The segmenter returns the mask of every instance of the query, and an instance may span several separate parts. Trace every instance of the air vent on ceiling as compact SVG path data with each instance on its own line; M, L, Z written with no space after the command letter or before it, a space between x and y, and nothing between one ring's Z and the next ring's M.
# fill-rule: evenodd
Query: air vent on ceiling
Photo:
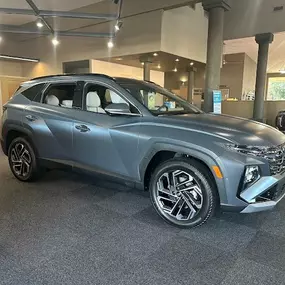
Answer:
M281 11L284 9L284 6L277 6L273 8L273 10L274 12Z

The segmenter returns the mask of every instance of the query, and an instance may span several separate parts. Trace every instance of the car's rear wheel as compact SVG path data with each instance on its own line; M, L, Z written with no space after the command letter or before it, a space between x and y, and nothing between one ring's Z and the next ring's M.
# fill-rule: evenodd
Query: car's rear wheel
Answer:
M38 163L35 152L33 147L27 139L23 137L19 137L14 139L11 143L9 147L8 153L8 157L10 168L13 174L17 179L21 181L28 182L35 180L39 177L41 173L41 169Z
M190 228L201 225L207 221L213 215L218 202L216 188L206 167L195 161L182 158L180 159L172 159L159 165L152 175L150 183L150 195L153 205L160 216L169 223L177 226Z

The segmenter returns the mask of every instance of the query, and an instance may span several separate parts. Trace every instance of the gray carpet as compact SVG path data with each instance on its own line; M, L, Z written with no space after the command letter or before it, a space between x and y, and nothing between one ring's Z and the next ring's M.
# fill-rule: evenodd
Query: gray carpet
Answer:
M237 285L246 284L285 284L285 201L281 202L273 212L250 215L230 214L219 214L216 218L199 228L192 230L181 230L164 223L152 209L148 194L104 181L96 181L89 178L62 172L48 172L40 182L28 184L18 182L11 174L5 157L0 153L0 284L13 284L17 285L34 284L74 284L78 285L95 284L137 285L144 284L164 285L171 284L232 284Z

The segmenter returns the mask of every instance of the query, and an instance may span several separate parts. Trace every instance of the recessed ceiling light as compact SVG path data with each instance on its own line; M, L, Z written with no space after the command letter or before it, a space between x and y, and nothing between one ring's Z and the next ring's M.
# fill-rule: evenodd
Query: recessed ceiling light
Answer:
M154 53L153 56L157 57L158 55L158 53Z
M175 67L176 68L172 71L177 72L177 68Z
M161 65L159 63L157 67L159 69L161 69Z
M280 70L280 72L281 74L285 74L285 68L284 68Z
M144 62L141 62L141 65L144 65Z
M44 26L42 22L41 21L37 21L36 25L37 25L38 28L42 28Z
M107 44L108 48L113 48L114 46L114 44L112 40L110 40L110 42L109 40Z
M174 61L179 62L179 59L178 58Z
M58 38L53 38L52 40L52 44L55 46L59 45L60 42L56 39Z
M194 64L194 62L191 62L190 65L193 66Z

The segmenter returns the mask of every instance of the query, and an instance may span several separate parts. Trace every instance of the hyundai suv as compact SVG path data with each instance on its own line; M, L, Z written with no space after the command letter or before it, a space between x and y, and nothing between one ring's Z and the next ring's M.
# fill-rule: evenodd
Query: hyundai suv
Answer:
M98 74L66 75L36 78L21 85L9 102L4 106L0 132L3 151L7 155L11 170L15 177L22 181L33 181L46 169L62 168L98 174L126 183L130 186L149 191L151 200L158 214L168 222L181 227L194 227L202 224L212 216L217 208L244 213L249 213L272 209L284 196L285 174L285 135L270 126L250 120L229 116L204 113L186 101L154 83L124 78L113 78Z

